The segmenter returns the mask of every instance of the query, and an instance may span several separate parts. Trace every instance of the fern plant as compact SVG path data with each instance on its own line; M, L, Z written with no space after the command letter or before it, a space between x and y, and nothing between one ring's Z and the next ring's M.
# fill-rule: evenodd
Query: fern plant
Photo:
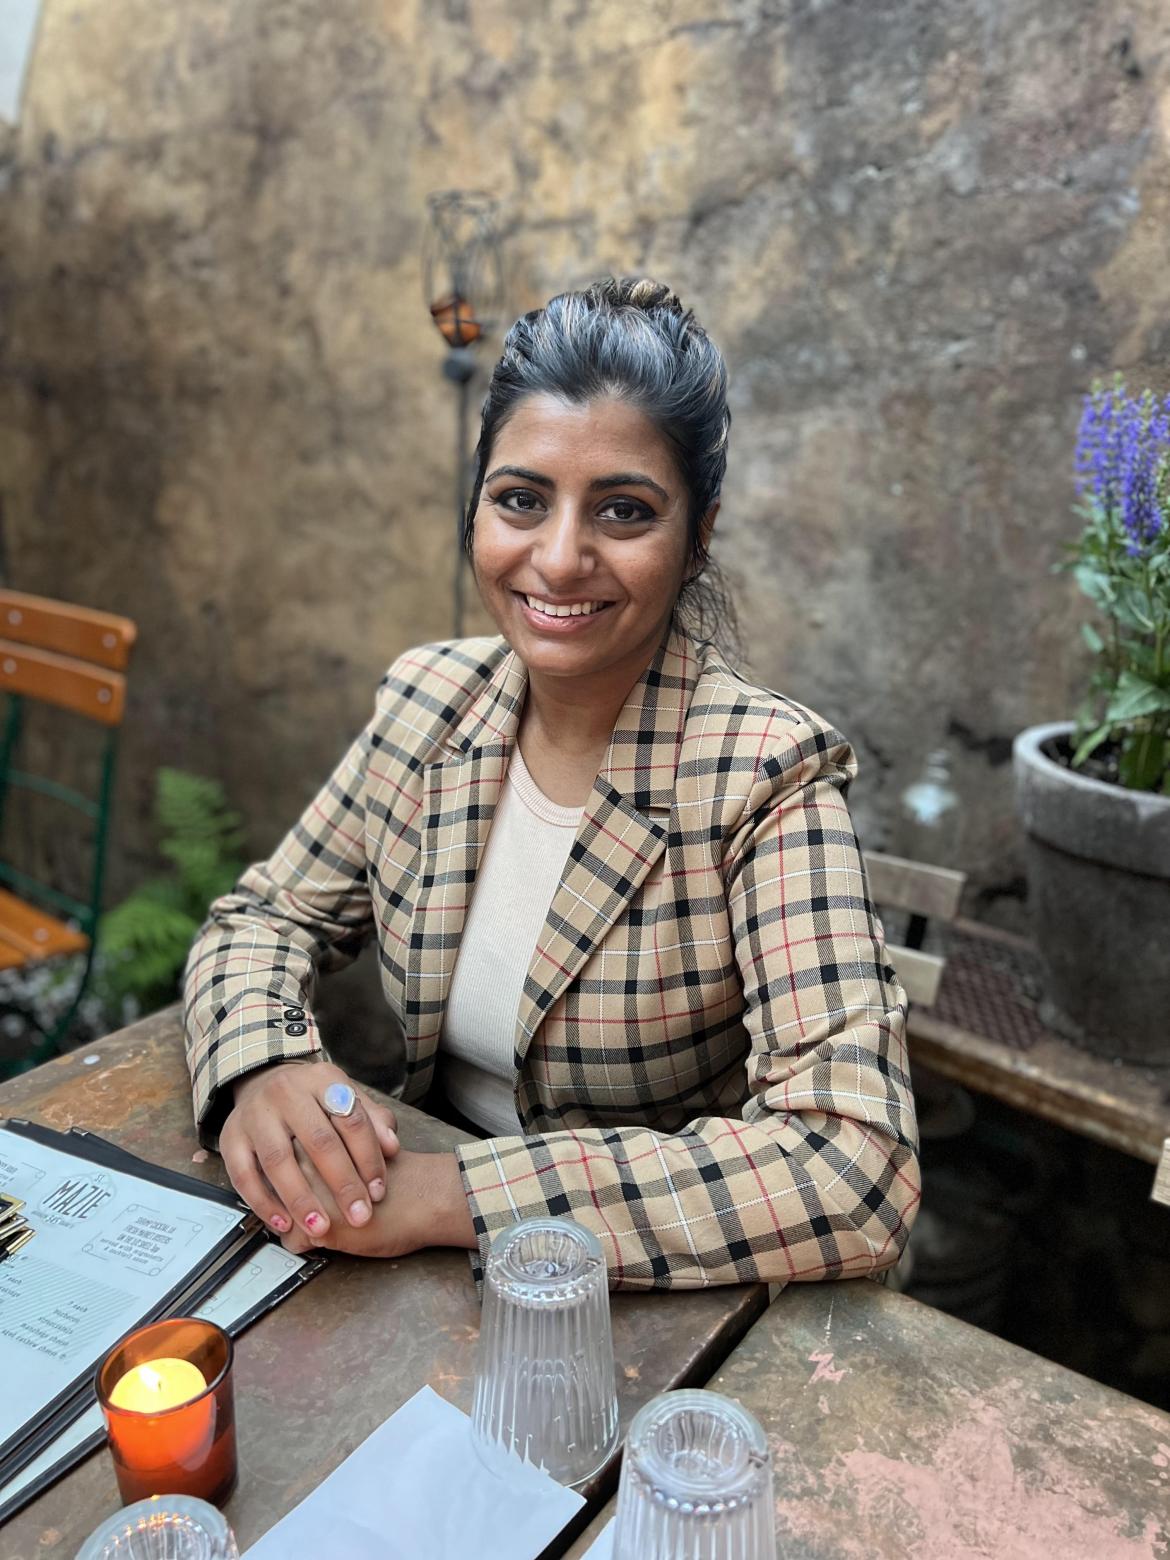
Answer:
M174 999L187 953L211 901L231 889L244 867L240 854L244 839L240 816L228 808L222 787L214 780L164 766L157 773L154 815L161 855L171 864L171 871L141 884L131 895L101 918L98 937L99 960L95 975L98 990L109 1007L124 1010L128 998L139 1012L148 1012Z

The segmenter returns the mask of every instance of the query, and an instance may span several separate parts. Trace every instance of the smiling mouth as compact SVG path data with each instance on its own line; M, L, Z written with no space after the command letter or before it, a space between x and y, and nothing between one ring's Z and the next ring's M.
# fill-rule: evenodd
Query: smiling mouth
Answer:
M555 604L522 592L514 593L533 611L552 618L571 618L593 616L611 606L611 602L583 600L571 603Z

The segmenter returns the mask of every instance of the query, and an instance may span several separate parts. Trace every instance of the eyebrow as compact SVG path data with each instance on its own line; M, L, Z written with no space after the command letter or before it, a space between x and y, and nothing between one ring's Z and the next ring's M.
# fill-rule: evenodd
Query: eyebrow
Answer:
M589 484L589 491L596 493L619 487L639 486L647 488L657 495L663 503L669 503L671 497L660 485L644 474L633 472L620 472L593 479ZM504 465L493 470L484 480L489 482L500 476L510 476L537 484L555 492L556 484L551 478L527 468L509 465Z

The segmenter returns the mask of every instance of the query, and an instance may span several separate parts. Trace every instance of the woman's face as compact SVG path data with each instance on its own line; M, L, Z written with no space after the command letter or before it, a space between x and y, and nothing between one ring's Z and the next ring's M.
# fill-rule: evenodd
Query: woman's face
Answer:
M481 594L501 632L534 675L634 683L661 643L682 585L688 559L687 496L667 444L646 415L617 398L605 397L580 406L542 393L526 398L497 434L474 520L473 562Z

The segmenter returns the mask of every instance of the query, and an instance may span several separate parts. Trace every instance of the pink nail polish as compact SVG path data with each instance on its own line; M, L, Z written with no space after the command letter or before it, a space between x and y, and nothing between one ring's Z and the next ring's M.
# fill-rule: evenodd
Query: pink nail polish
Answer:
M323 1216L316 1212L308 1214L305 1220L305 1227L310 1233L315 1234L322 1232L325 1226Z
M385 1183L381 1178L376 1178L369 1183L370 1194L374 1201L380 1201L384 1197L386 1188Z
M290 1222L283 1214L277 1214L272 1216L270 1223L272 1228L277 1232L281 1234L287 1233L290 1227Z

